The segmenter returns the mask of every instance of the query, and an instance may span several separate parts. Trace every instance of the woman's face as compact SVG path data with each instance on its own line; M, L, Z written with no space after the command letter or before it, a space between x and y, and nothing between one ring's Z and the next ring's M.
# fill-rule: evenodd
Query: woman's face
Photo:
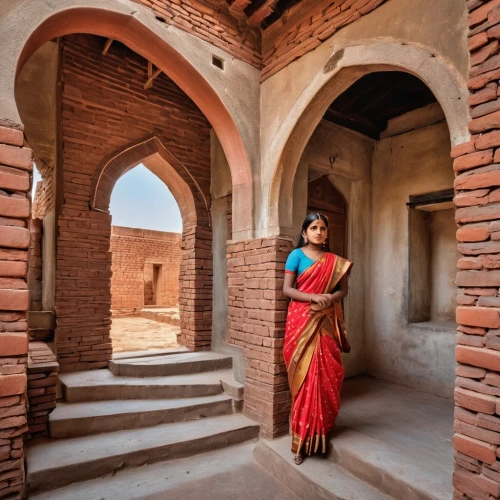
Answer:
M320 219L317 219L310 224L307 229L305 233L305 237L307 238L307 241L316 245L321 245L326 241L328 234L328 229L324 221Z

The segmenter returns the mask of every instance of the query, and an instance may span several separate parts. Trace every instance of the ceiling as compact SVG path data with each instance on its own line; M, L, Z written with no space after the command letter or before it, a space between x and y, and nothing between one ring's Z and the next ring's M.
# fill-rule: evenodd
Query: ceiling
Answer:
M330 106L324 115L324 119L331 122L349 129L354 130L374 139L379 139L382 132L386 129L389 120L413 110L423 107L436 101L434 95L426 85L418 78L408 73L396 71L376 72L366 75L358 80L335 100Z

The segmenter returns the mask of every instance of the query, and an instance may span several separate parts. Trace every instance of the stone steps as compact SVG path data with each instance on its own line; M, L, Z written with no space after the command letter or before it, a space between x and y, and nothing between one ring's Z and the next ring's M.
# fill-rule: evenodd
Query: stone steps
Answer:
M215 396L192 398L149 400L122 400L72 403L59 403L50 416L50 435L54 438L65 438L83 436L121 430L134 429L170 423L231 414L235 411L234 400L225 394L213 395Z
M204 372L226 369L232 368L232 357L209 351L204 352L193 352L127 359L114 359L109 364L109 369L114 375L132 377L153 377L190 374Z
M113 474L120 470L152 463L195 455L206 451L219 449L256 438L259 432L259 425L242 415L228 415L203 419L203 426L197 421L164 424L140 429L118 431L104 434L58 440L40 439L29 444L26 449L27 469L27 484L31 495L66 486L70 484Z
M146 465L137 469L128 469L109 476L74 484L55 490L30 497L30 500L160 500L166 499L205 500L298 500L294 494L253 462L253 454L254 444L250 442L186 458Z
M331 456L332 460L343 468L392 497L408 500L449 500L454 494L449 472L427 464L416 454L408 453L408 450L401 450L389 444L349 428L337 428L332 443L333 452Z
M317 456L307 457L299 467L293 463L293 455L290 449L291 443L290 435L271 441L260 441L255 448L254 455L256 462L260 465L270 474L293 491L298 498L320 500L394 500L393 498L379 491L362 480L353 476L341 467ZM407 496L400 496L398 500L407 500Z
M229 381L233 379L232 370L220 370L204 373L198 373L179 376L174 376L140 378L116 376L107 370L95 370L92 371L60 374L60 379L66 402L94 401L128 399L147 399L186 398L208 396L222 393L223 389L221 381Z

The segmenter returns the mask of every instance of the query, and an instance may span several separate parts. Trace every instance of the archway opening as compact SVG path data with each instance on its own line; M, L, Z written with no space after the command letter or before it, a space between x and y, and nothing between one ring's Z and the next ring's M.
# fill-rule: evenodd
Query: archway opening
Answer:
M415 76L397 71L371 72L361 77L331 102L300 156L293 186L293 213L287 216L293 221L294 233L299 235L301 222L308 211L347 213L345 233L334 226L331 234L338 239L337 251L355 263L349 281L349 294L344 304L348 332L352 348L351 353L343 358L346 371L342 408L338 419L335 446L353 451L352 431L360 440L364 434L377 441L380 451L398 448L407 452L407 456L419 450L412 466L423 471L430 467L440 470L442 484L450 485L453 468L452 425L455 358L454 353L455 336L454 313L456 293L455 278L457 255L453 203L453 167L450 155L450 133L442 108L428 87ZM384 470L383 466L373 463L374 468Z
M111 196L110 209L112 220L110 249L112 257L111 298L112 321L111 328L111 339L114 353L120 352L155 351L178 347L177 337L180 333L179 298L182 231L182 219L178 205L168 186L145 166L140 164L122 176L116 183Z

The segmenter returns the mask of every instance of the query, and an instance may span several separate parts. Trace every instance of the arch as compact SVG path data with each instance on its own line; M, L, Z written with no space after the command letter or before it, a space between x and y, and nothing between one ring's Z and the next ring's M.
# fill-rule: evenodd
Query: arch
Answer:
M92 180L90 208L108 212L112 191L119 178L139 164L143 164L161 180L162 180L172 193L180 209L183 224L183 228L196 225L197 219L196 205L192 189L196 189L196 195L205 201L206 217L209 218L209 206L204 194L193 178L189 177L193 184L191 188L183 177L190 176L187 170L168 150L158 138L154 136L143 140L116 153L102 163L101 167L97 169Z
M343 92L362 76L375 71L402 71L412 74L424 82L434 94L444 111L448 124L452 146L467 141L469 137L468 124L470 120L468 105L468 93L466 81L441 57L428 48L409 44L377 41L336 49L324 67L320 68L313 79L301 93L286 116L276 134L264 159L264 163L275 166L267 174L263 183L265 204L263 216L267 218L263 225L272 234L289 234L292 222L290 202L296 168L306 145L330 104Z
M48 40L73 33L87 33L115 39L123 43L162 70L191 98L210 122L221 142L229 164L232 177L234 206L253 206L253 193L251 163L259 150L258 136L252 128L253 122L247 118L255 115L252 102L240 98L239 92L227 92L228 79L239 77L237 63L233 62L236 68L232 77L226 74L223 80L204 55L221 50L176 28L159 23L151 10L139 4L132 6L119 0L80 0L77 7L74 0L62 0L56 3L44 2L35 4L27 0L21 0L14 5L6 4L0 6L0 31L9 34L0 49L4 69L0 76L0 118L20 122L14 95L15 80L20 70L31 55ZM234 210L233 231L249 238L253 227L252 210Z

